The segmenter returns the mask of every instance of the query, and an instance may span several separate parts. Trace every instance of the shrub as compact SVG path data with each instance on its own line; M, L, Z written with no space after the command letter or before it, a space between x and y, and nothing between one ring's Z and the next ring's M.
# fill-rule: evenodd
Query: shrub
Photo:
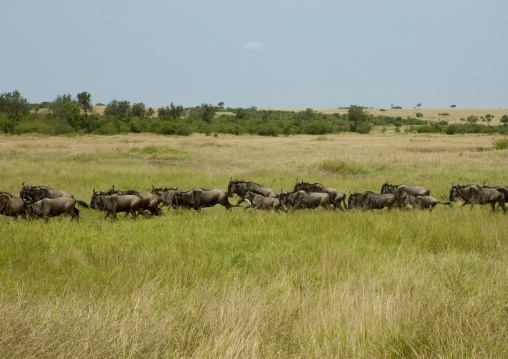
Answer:
M504 150L508 149L508 139L504 138L506 139L499 139L495 140L493 144L493 148L496 150Z

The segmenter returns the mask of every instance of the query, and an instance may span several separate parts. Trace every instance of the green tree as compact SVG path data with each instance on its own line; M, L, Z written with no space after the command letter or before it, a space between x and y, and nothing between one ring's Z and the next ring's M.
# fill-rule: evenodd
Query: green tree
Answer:
M418 110L422 105L421 103L418 103L417 106Z
M85 91L77 94L77 102L80 108L82 113L80 116L79 126L83 133L87 133L91 132L92 123L96 121L95 116L93 119L89 117L89 112L93 112L93 108L91 100L91 94Z
M173 102L172 102L170 106L169 114L172 119L176 119L184 116L184 110L183 106L179 105L180 106L175 106Z
M88 112L92 112L93 108L91 100L91 94L85 91L86 92L78 93L77 96L77 102L85 116L88 116Z
M81 124L80 109L77 103L70 94L65 95L58 95L56 99L51 104L50 108L57 122L52 131L54 134L56 128L66 123L71 126L75 129L79 129Z
M129 116L130 108L130 102L128 101L118 101L114 98L106 107L104 113L107 116L114 116L118 118L119 119L124 119Z
M31 107L26 98L22 97L19 91L15 90L10 93L3 93L0 97L0 113L5 113L6 115L2 121L2 126L4 133L13 133L15 125L19 122L20 118L29 114Z
M142 118L146 116L146 109L144 103L135 103L134 105L133 103L131 110L131 114L134 116L140 117Z
M201 119L207 123L212 123L213 118L215 117L215 113L217 112L217 108L214 106L206 104L201 104Z
M366 123L368 119L368 115L364 111L361 106L350 105L348 112L348 119L350 122L351 132L357 132L364 133L365 131L370 132L370 129L367 123Z
M494 118L495 116L490 114L486 114L485 116L485 120L490 124L490 123Z

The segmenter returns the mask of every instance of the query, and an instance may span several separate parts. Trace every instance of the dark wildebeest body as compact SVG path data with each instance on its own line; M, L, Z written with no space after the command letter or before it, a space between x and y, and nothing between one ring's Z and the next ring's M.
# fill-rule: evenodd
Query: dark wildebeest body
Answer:
M228 193L226 190L218 189L212 189L210 190L198 188L188 191L181 191L179 194L178 191L175 195L176 204L182 206L200 211L201 208L212 207L218 204L223 205L228 211L232 206L228 201Z
M97 208L102 211L106 212L105 220L111 214L114 220L116 217L116 213L122 212L126 212L126 216L130 213L134 219L138 214L139 204L141 200L138 196L134 195L120 195L116 194L110 195L100 192L100 193L93 191L90 206L93 209Z
M431 212L434 207L438 204L448 205L449 207L453 207L452 206L451 202L446 202L444 203L439 201L435 198L431 196L413 196L406 193L405 197L404 195L406 205L411 205L409 206L414 207L422 210L427 209Z
M335 189L325 187L318 183L307 183L303 182L296 182L294 189L294 193L300 190L303 190L308 193L310 192L325 193L329 195L331 200L335 203L334 206L339 208L339 209L343 210L341 202L343 203L345 210L346 206L346 194L342 191Z
M159 215L161 212L160 207L159 209L160 198L158 195L151 193L143 193L133 190L123 191L115 190L114 185L108 190L107 194L110 195L114 194L121 195L134 195L140 197L140 202L138 208L138 213L142 214L143 212L147 210L153 215Z
M171 208L176 209L177 207L174 198L175 198L175 194L179 191L178 188L157 188L153 187L151 193L156 195L159 196L161 203L162 203L170 210Z
M256 192L266 197L277 198L277 193L272 189L265 187L253 182L249 182L230 179L228 186L228 191L227 191L229 198L236 194L240 198L235 206L239 206L239 204L245 201L245 196L248 191Z
M496 203L503 209L503 212L506 212L505 202L505 198L502 192L492 188L483 188L476 185L470 185L464 186L456 185L452 185L450 192L449 200L453 202L461 199L465 202L460 206L462 207L468 204L471 204L471 210L475 204L484 205L490 204L492 211L495 211L495 207Z
M481 187L484 188L494 189L500 192L504 195L505 203L508 199L508 186L486 186L485 182L484 185Z
M251 206L252 210L259 209L268 210L273 209L277 212L281 210L285 211L280 200L278 198L266 197L261 194L252 191L248 191L245 195L245 199Z
M348 202L348 208L350 209L359 208L357 209L367 210L382 209L386 207L390 209L396 204L396 198L394 194L389 193L381 194L377 194L371 191L367 191L362 193L353 193L349 195Z
M336 208L336 204L332 201L329 194L321 192L306 192L302 190L296 192L288 193L281 193L281 201L285 208L289 208L291 212L298 209L314 209L320 206L327 210L331 210L330 204L333 204Z
M34 201L38 201L47 198L71 197L71 198L75 199L73 195L70 192L62 190L54 190L48 187L44 186L30 186L23 183L22 188L20 192L20 198L25 199L30 199ZM84 202L76 199L76 203L81 206L88 208L88 205Z
M404 195L406 193L413 196L430 196L430 190L424 187L420 186L395 185L391 185L387 182L381 187L381 194L385 194L390 193L395 195L397 204L399 207L403 206L405 202Z
M75 208L76 200L70 197L58 197L56 198L44 198L39 201L27 203L27 219L30 219L31 217L40 218L44 218L45 223L48 222L50 217L57 216L66 213L70 214L72 218L71 220L75 219L77 222L79 218L79 210Z
M10 194L5 192L0 192L0 214L13 217L16 219L20 215L24 218L26 218L25 211L25 207L24 200L20 198L14 197Z

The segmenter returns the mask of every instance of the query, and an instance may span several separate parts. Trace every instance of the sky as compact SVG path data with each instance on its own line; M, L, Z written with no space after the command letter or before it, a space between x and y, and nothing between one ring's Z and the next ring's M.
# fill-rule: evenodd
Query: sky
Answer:
M267 109L328 109L354 105L387 109L392 106L437 108L454 106L466 108L508 108L508 28L506 24L508 0L384 0L313 0L259 0L255 1L233 0L198 1L194 0L93 0L83 1L61 0L4 1L0 15L0 93L19 91L31 104L55 100L59 95L89 92L93 102L106 104L113 100L143 103L148 107L168 106L172 103L186 107L223 102L226 107L255 107Z

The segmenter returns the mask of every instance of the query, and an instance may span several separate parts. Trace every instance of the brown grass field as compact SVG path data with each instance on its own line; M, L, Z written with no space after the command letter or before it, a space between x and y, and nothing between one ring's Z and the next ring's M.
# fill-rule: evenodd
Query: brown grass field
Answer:
M432 213L417 210L343 211L312 210L278 214L265 211L224 210L221 206L194 211L164 209L163 216L132 219L119 215L117 221L104 220L104 214L80 207L80 223L71 222L68 216L51 218L49 223L0 217L0 358L507 358L508 350L508 215L485 206L461 208L457 203L451 208L439 205ZM378 193L384 181L429 187L432 196L446 202L452 182L498 185L508 183L507 151L493 151L493 141L503 136L470 135L378 134L363 135L347 133L338 135L273 137L220 135L179 137L138 134L105 136L50 137L38 135L0 136L0 190L18 195L22 182L67 190L88 203L93 189L107 190L113 183L116 188L149 191L153 186L226 188L230 177L261 183L278 191L293 188L296 179L320 183L346 192L371 190Z

